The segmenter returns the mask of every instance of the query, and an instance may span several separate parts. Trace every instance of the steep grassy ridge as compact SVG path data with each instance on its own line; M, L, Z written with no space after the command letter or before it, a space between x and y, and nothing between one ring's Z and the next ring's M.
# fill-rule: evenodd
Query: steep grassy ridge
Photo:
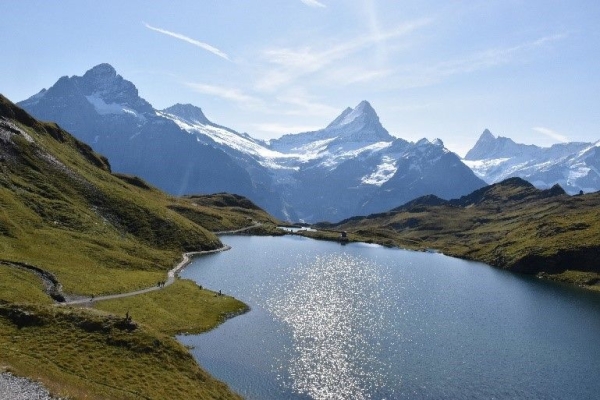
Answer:
M107 161L54 124L36 122L2 97L0 101L1 130L0 167L0 251L4 260L20 261L42 266L57 275L68 292L90 294L134 289L155 281L178 260L182 251L212 249L221 246L219 239L200 226L168 208L174 200L155 189L135 186L110 173ZM135 277L128 276L135 270Z
M138 298L116 300L102 306L109 311L55 307L46 292L39 276L17 266L28 264L52 273L62 285L66 294L87 296L123 292L155 285L166 278L166 272L180 260L182 252L215 249L223 246L218 238L199 223L204 212L227 227L238 228L249 225L244 211L222 213L208 206L199 211L191 200L169 197L136 177L112 174L107 160L54 124L38 122L0 95L0 368L40 380L56 394L73 398L98 399L102 398L137 399L238 398L225 385L213 379L200 369L184 348L168 335L183 331L201 332L213 328L227 316L244 311L244 304L228 296L218 296L187 281L180 281L162 291L143 295ZM174 210L178 208L197 210L193 219ZM262 211L252 209L252 219Z
M223 384L216 381L200 369L186 349L171 338L147 328L128 323L126 319L88 310L67 309L54 307L0 305L0 362L8 365L18 373L40 380L55 394L73 398L100 399L219 399L238 398Z
M246 198L235 194L220 193L216 194L187 196L183 197L179 203L170 205L169 208L204 227L212 231L217 232L235 230L241 227L252 225L253 223L257 222L268 227L268 229L275 227L281 223Z

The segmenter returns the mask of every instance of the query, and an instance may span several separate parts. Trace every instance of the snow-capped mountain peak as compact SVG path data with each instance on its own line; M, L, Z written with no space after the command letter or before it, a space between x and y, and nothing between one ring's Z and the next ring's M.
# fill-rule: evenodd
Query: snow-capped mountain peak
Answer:
M212 123L204 114L200 108L189 104L177 104L161 111L157 111L157 115L171 120L183 130L191 134L195 135L198 141L204 143L214 145L227 153L236 152L235 157L246 156L253 157L260 164L265 167L275 169L286 169L285 163L287 159L294 158L296 155L288 155L269 149L265 143L259 140L254 139L248 135L239 133L231 129Z
M325 128L317 131L285 135L280 138L270 142L270 148L283 152L289 152L310 147L315 142L327 143L327 150L336 153L343 151L354 150L358 148L384 142L392 142L394 139L380 123L378 115L368 101L362 101L354 108L347 108Z
M472 149L466 154L465 159L468 160L477 160L485 158L502 158L509 157L516 154L523 155L532 155L539 150L538 146L518 144L509 138L500 136L495 137L487 128L482 134Z
M349 107L344 110L333 122L329 124L327 128L332 128L341 127L350 124L355 121L358 121L363 124L368 123L371 121L375 121L379 122L379 118L374 110L368 101L363 100L353 109Z
M464 161L474 172L478 176L490 184L495 183L511 177L522 177L541 189L546 189L558 184L570 194L575 194L582 190L586 192L596 191L600 184L600 151L596 151L597 147L591 143L559 143L547 148L531 145L519 144L508 138L495 137L487 129L481 136L474 147L467 154Z
M100 64L87 71L83 76L63 77L52 87L33 96L21 104L40 119L55 120L108 156L115 171L138 174L154 184L175 194L228 191L247 195L277 216L285 219L310 221L335 220L370 212L380 212L397 206L420 195L432 193L440 197L449 198L470 192L484 184L455 155L446 151L441 141L412 143L402 139L392 137L382 125L377 114L369 102L363 101L353 108L347 108L326 127L317 131L286 135L267 144L248 135L211 122L200 108L187 104L177 104L164 110L156 110L140 97L134 84L124 79L108 64Z
M111 65L105 63L96 66L89 70L81 77L75 77L84 95L97 97L102 99L105 103L110 104L112 103L124 105L139 111L149 111L153 108L149 104L139 97L138 91L133 83L122 78Z
M386 129L381 125L379 118L377 114L369 102L363 100L353 109L348 108L323 130L329 132L329 137L338 136L341 140L359 142L372 142L389 141L393 140Z
M352 114L353 109L351 107L347 107L344 111L329 124L326 128L326 129L341 125L342 123L351 112Z

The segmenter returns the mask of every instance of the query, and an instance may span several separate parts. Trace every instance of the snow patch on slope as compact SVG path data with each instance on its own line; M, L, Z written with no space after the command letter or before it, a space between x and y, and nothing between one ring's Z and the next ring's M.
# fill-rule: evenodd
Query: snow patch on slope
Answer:
M130 108L118 103L106 103L97 93L86 97L89 103L93 105L97 113L101 115L106 115L113 114L117 115L128 114L133 116L142 120L146 119L143 115Z
M320 164L327 168L332 168L349 159L358 157L364 153L374 153L389 148L392 144L392 142L378 142L373 144L365 143L349 143L345 146L340 146L335 152L329 151L320 156L325 160Z
M371 174L362 178L361 183L368 185L382 186L386 182L395 174L397 170L396 161L393 157L388 156L384 156L382 159L381 164L378 165L376 170Z
M287 168L284 164L278 161L297 157L292 154L286 154L269 149L254 141L248 138L248 136L243 136L227 129L212 125L197 123L191 123L180 118L174 115L162 112L157 112L157 115L170 119L182 129L191 134L202 135L206 136L221 145L227 146L242 153L251 155L256 157L258 162L265 167L276 169Z

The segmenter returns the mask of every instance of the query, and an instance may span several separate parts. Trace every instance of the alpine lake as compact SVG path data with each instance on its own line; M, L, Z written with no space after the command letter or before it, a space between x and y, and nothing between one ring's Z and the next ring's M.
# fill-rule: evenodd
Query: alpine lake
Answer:
M448 257L438 253L416 252L358 243L346 244L313 240L293 235L281 237L225 236L221 239L231 250L198 258L181 273L182 277L245 302L252 309L247 313L230 319L213 331L201 335L179 336L179 341L188 346L200 365L247 399L589 399L600 397L600 295L532 277L513 274L481 264Z

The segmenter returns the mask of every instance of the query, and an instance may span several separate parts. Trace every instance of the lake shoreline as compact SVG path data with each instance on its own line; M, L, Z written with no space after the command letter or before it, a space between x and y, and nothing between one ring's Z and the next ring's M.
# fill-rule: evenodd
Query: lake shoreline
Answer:
M218 257L211 257L186 270L182 277L210 287L219 287L250 304L254 312L224 324L214 331L180 338L202 367L218 379L228 383L233 390L249 398L275 399L279 398L304 399L310 393L337 393L348 387L365 389L371 398L458 398L471 396L504 398L545 397L568 398L567 393L589 393L590 386L600 387L581 372L593 366L600 346L589 347L589 340L595 333L594 315L600 313L600 298L566 285L560 285L438 253L351 243L344 245L290 235L280 238L232 237L228 242L235 250ZM546 351L550 346L554 349L557 342L562 343L556 350L566 360L559 377L545 372L555 366L554 356ZM342 379L332 362L344 359L343 389L336 386ZM375 374L382 384L372 388L363 373L368 370ZM505 391L507 382L511 382L510 391ZM520 376L532 377L521 381ZM581 325L577 320L589 321Z
M513 267L517 265L504 267L496 265L484 257L474 257L440 248L429 246L425 247L425 243L420 243L400 245L390 237L371 237L363 235L356 238L352 232L348 232L346 239L343 241L340 240L340 232L331 230L327 230L307 231L303 230L287 234L301 236L317 240L336 242L341 244L350 243L366 243L377 244L387 248L396 248L406 250L424 252L435 252L467 261L481 262L497 269L508 271L512 273L529 276L535 276L541 279L557 282L577 287L592 292L600 292L600 274L594 272L573 270L567 270L562 272L554 273L543 271L537 271L515 270ZM401 237L395 239L404 241ZM547 257L548 260L552 260L552 257Z

